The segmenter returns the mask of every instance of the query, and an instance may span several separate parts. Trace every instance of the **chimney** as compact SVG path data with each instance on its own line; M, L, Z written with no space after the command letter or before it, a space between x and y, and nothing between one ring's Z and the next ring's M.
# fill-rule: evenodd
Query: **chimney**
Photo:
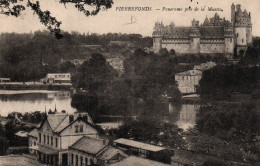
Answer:
M69 123L72 123L74 121L74 117L75 116L71 115L69 117Z

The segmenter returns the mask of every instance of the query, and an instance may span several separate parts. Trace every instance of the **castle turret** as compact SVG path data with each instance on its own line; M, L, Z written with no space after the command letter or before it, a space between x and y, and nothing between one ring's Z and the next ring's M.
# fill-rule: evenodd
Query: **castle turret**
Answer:
M250 14L248 14L246 10L243 12L242 12L240 3L237 5L236 6L235 19L234 28L236 40L237 50L237 55L241 55L244 54L244 51L248 44L250 44L252 41L252 29L251 18Z
M154 52L158 53L161 48L161 44L163 33L164 28L162 22L161 23L157 21L154 26L153 37L153 48Z
M192 27L190 29L190 36L189 34L190 40L190 49L191 53L199 53L200 51L200 38L201 36L199 28L199 21L196 21L194 18L192 22Z
M235 7L234 2L231 7L231 24L234 25L235 21Z

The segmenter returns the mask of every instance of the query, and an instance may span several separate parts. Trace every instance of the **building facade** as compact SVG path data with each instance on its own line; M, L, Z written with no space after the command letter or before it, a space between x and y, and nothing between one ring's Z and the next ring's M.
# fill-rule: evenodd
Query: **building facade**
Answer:
M46 164L51 165L68 166L68 161L69 147L77 141L84 136L97 137L98 132L90 116L86 113L75 113L71 115L64 113L56 113L54 114L49 114L46 119L37 130L38 135L37 136L37 146L29 146L30 150L37 151L37 158L39 162Z
M166 27L162 22L156 22L154 27L153 36L153 48L154 52L158 52L162 48L166 48L169 52L172 48L177 54L188 54L186 53L196 54L200 53L205 54L215 54L219 53L224 54L228 56L239 55L243 55L248 45L252 43L252 30L251 15L246 10L242 11L240 4L236 5L232 4L231 9L231 21L226 20L225 18L220 18L218 14L216 13L213 18L208 19L207 16L204 21L200 26L199 21L193 19L191 27L177 27L172 23Z
M175 80L177 83L179 89L181 93L185 94L196 93L197 89L198 85L199 87L199 82L202 77L202 71L198 70L189 70L184 72L178 73L175 76Z
M127 157L129 157L123 151L119 149L109 145L109 141L104 139L97 138L93 138L85 136L80 139L75 143L71 146L69 148L69 166L89 166L96 165L103 166L118 162L122 160Z

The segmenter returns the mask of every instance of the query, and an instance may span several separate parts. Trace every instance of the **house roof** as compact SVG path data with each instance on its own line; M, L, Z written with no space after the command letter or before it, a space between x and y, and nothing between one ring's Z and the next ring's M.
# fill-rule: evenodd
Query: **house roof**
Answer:
M163 150L166 150L164 149L166 148L157 146L144 143L132 140L121 138L116 140L113 142L117 143L133 147L141 149L155 152Z
M70 114L60 113L57 113L53 114L49 114L47 118L47 122L48 122L50 126L52 131L58 133L62 131L76 121L79 120L79 117L81 114L77 113L78 114L74 113L73 115L74 119L70 124L70 120L69 119L71 115ZM82 113L83 116L84 115L88 116L88 121L83 121L86 123L90 125L94 128L95 128L95 126L90 116L86 113Z
M15 133L16 136L22 137L26 138L24 137L28 137L28 132L22 131L17 131L19 132Z
M127 155L121 150L111 146L108 147L99 153L97 158L101 160L108 160L110 159L115 155L119 153L124 156L127 157Z
M113 164L110 165L112 166L169 166L171 165L166 164L151 160L146 159L133 156L131 156L125 159L120 162Z
M178 73L177 72L176 76L201 76L202 74L202 72L198 70L189 70L184 72Z
M221 38L219 37L224 37L224 27L222 26L203 26L198 29L200 29L200 33L202 38L205 37L216 37Z
M28 136L37 137L38 137L38 133L37 129L35 129L31 130L28 134Z
M71 146L69 148L76 150L77 150L87 153L95 155L98 153L108 145L108 142L102 139L87 137L88 136L84 136L76 142Z

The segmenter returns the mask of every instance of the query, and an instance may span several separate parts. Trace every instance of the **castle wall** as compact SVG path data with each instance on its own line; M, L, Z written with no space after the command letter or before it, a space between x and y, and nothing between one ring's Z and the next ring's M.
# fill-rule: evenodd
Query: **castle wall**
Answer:
M190 53L196 53L194 54L199 53L200 53L200 38L193 38L190 40L192 40L190 44Z
M234 53L234 39L232 38L225 38L225 53L232 54Z
M240 46L244 45L247 45L247 28L245 27L235 27L235 34L237 37L237 45L242 45Z
M155 53L158 53L161 48L161 38L159 37L154 37L153 40L153 49Z
M162 48L166 48L169 52L171 49L174 49L176 53L190 53L190 44L185 43L187 44L185 44L181 43L183 44L177 43L179 44L173 43L163 43L162 46Z
M223 43L201 43L200 46L200 53L209 53L207 54L214 53L224 53L225 51L225 44Z
M249 27L247 29L247 43L252 43L252 29L253 28Z

